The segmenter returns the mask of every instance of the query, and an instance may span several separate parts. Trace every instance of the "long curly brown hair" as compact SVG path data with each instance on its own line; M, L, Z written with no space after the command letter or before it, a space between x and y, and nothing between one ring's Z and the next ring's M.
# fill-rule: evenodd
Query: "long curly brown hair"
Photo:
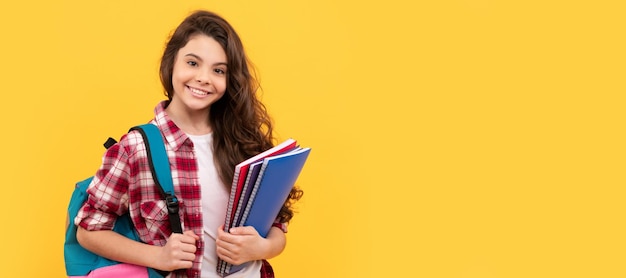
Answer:
M235 165L274 146L273 128L272 121L264 105L258 98L257 93L259 86L250 62L246 56L243 45L238 35L229 23L217 14L207 11L200 10L192 13L177 27L167 43L160 63L160 78L167 96L170 101L174 93L172 81L173 67L178 51L187 44L191 36L198 34L203 34L213 38L220 44L226 53L228 66L226 92L220 100L212 104L209 115L213 132L213 148L216 167L222 181L229 189L232 185ZM291 205L301 198L303 192L298 186L294 186L279 213L278 218L281 222L289 222L295 214Z

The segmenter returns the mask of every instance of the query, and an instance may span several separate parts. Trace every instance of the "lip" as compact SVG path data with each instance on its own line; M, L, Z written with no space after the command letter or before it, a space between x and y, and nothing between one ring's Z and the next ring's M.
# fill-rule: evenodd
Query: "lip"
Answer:
M209 95L213 93L212 92L205 90L199 88L193 87L187 85L185 86L187 89L193 95L199 97L204 97ZM198 91L202 92L203 93L198 93Z

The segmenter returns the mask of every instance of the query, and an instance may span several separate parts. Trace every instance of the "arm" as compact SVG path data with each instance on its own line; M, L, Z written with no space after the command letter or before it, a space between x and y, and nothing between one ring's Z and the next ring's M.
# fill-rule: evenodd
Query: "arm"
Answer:
M218 228L218 236L216 241L217 255L226 262L236 265L255 260L269 259L279 255L284 249L286 245L286 237L283 231L275 226L271 228L266 238L261 237L253 227L249 226L245 227L237 227L230 229L230 233L223 232L223 227Z
M139 265L167 271L192 267L195 256L196 247L195 243L200 238L191 231L187 231L183 234L172 234L169 238L165 246L154 246L132 240L125 237L111 230L89 231L79 226L77 232L77 240L86 249L101 256L117 261Z
M77 236L78 242L86 249L101 256L117 261L145 266L167 271L177 269L191 267L195 254L196 248L195 243L198 237L190 231L183 234L174 234L169 237L165 246L153 246L132 240L112 231L118 216L128 211L129 201L129 189L132 185L133 178L131 169L136 162L132 157L128 155L127 137L123 137L121 141L107 150L103 158L103 162L87 190L88 196L87 200L74 220L74 224L78 225Z

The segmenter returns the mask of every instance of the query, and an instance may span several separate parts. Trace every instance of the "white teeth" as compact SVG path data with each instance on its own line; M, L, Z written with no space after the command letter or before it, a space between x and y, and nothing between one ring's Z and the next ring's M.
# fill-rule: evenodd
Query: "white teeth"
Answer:
M195 94L202 95L207 95L210 93L205 91L204 91L189 87L189 88L191 91L192 92Z

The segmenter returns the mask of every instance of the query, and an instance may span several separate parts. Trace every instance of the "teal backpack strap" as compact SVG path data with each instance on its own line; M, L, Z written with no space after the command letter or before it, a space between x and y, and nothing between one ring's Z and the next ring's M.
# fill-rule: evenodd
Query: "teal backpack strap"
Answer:
M182 233L182 228L179 213L179 202L175 195L169 161L165 147L163 138L160 131L156 125L152 124L146 124L132 127L130 130L137 130L142 136L144 140L148 155L149 164L151 168L151 172L154 180L162 195L165 199L168 211L171 229L173 233Z

